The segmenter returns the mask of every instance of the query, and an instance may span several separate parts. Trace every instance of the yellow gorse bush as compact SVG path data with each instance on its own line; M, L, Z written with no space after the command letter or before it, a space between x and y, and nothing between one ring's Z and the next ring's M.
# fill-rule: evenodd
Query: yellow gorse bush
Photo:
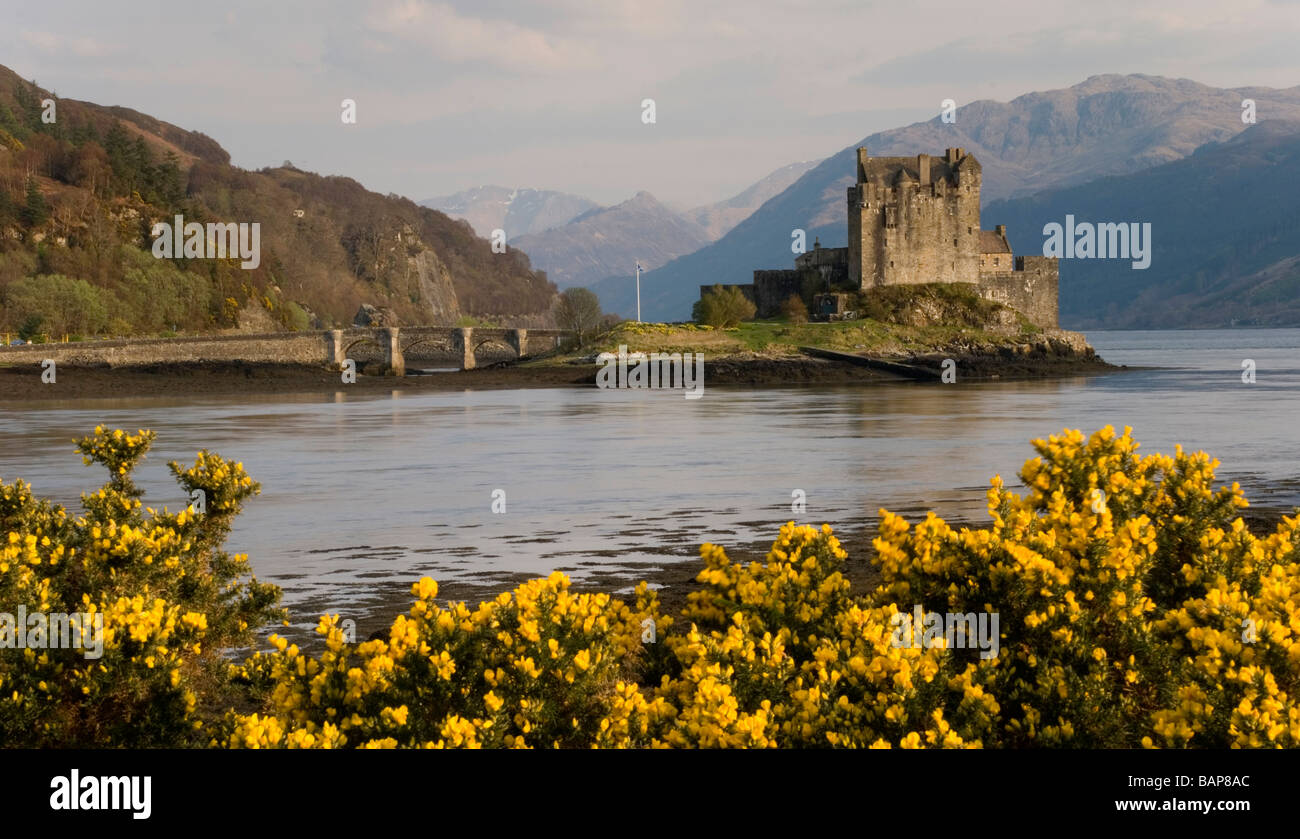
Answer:
M1090 437L1073 430L1032 443L1038 453L1020 471L1024 494L1013 493L995 476L988 494L990 526L954 529L932 513L916 524L882 510L872 558L850 560L829 527L784 525L763 563L735 564L719 546L703 545L698 589L677 618L662 615L655 593L643 582L628 603L604 594L575 593L562 573L529 582L478 606L437 603L438 585L428 577L412 585L413 604L380 639L348 644L335 616L321 618L324 652L311 655L272 635L273 651L255 654L226 674L256 711L228 711L221 720L195 719L193 695L162 691L176 671L185 690L191 641L206 651L230 643L233 613L217 600L183 601L174 587L195 569L166 561L198 546L213 556L247 487L242 471L204 452L194 469L177 473L185 487L208 487L222 517L200 533L193 523L138 519L129 485L86 500L100 515L70 530L66 514L25 500L16 514L5 486L3 520L25 524L9 532L0 579L32 604L66 599L53 571L93 557L100 572L90 602L109 615L122 651L96 685L141 682L172 701L175 715L209 745L234 748L727 747L1292 747L1300 744L1298 519L1286 516L1269 535L1254 535L1237 514L1247 504L1238 486L1215 486L1215 462L1204 453L1140 456L1130 433L1105 428ZM947 643L900 645L894 620L919 608L930 613L998 616L997 656ZM86 679L4 650L3 687L31 698L38 682L59 688L19 705L0 705L8 732L15 707L59 720ZM853 592L843 573L849 561L875 563L881 580L875 591ZM107 734L122 743L167 740L143 730L156 722L143 715ZM133 575L116 580L111 572L117 557L132 557ZM109 696L100 692L82 704L103 718ZM245 605L235 626L248 629L257 610ZM198 707L222 707L219 695L198 697ZM85 728L61 728L65 741Z
M307 656L281 638L272 638L277 652L252 656L239 671L250 684L266 687L281 724L273 729L263 715L232 715L230 731L218 742L228 746L337 746L504 747L588 745L597 732L611 746L640 734L643 715L656 711L628 698L622 679L631 678L640 654L641 620L654 611L652 593L643 585L636 609L604 594L574 594L565 575L554 573L550 578L531 581L472 610L462 602L443 608L436 604L437 584L426 577L412 587L416 600L408 614L397 617L386 638L348 645L334 616L323 617L317 631L324 636L326 649L319 658Z
M1291 746L1300 741L1300 710L1293 701L1300 658L1295 635L1300 582L1296 553L1296 518L1285 518L1266 539L1254 536L1235 513L1247 504L1238 486L1213 488L1215 462L1204 454L1139 457L1128 429L1118 437L1109 426L1086 439L1076 430L1033 443L1040 455L1023 467L1024 497L1008 492L996 477L989 493L990 529L954 531L933 515L914 528L885 513L875 545L884 580L875 601L916 602L943 612L999 611L1003 650L995 660L983 661L962 650L946 651L967 664L961 687L995 698L1001 711L986 723L956 726L959 735L987 746ZM951 696L942 706L951 718Z
M63 508L33 497L26 483L0 484L0 522L6 535L0 546L0 613L98 615L102 621L102 656L86 657L94 634L87 626L72 647L49 648L51 644L17 646L14 636L0 641L0 745L33 747L68 746L169 746L205 743L212 736L203 730L205 716L220 721L201 701L223 703L231 691L222 650L254 642L253 629L280 614L278 588L240 579L247 571L247 557L226 555L220 548L242 501L260 488L236 465L202 451L194 467L169 464L185 490L202 489L209 500L206 514L144 510L130 475L151 445L154 435L144 430L134 435L100 428L76 444L87 465L98 463L109 469L110 480L100 490L82 495L83 515L72 516Z

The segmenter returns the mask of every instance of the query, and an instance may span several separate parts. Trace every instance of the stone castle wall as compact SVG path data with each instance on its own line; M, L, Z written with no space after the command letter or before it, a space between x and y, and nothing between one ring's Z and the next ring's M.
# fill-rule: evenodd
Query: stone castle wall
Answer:
M981 297L1001 303L1017 310L1041 327L1058 328L1059 261L1055 258L1036 256L1015 257L1015 271L981 274L976 290Z
M988 273L1000 273L1013 270L1013 258L1012 254L1006 253L983 253L980 255L979 268L981 275Z
M844 286L849 283L848 260L848 248L827 248L815 247L814 249L798 256L795 261L796 270L815 275L820 281L818 290L823 291Z
M920 155L914 162L909 158L865 159L865 149L859 149L860 167L870 179L849 188L849 280L864 290L879 285L913 284L935 282L974 282L979 272L980 206L981 173L977 160L950 155L947 161Z
M756 316L760 318L774 317L779 314L781 304L792 295L801 297L803 281L803 270L784 270L754 271L754 300L757 311Z

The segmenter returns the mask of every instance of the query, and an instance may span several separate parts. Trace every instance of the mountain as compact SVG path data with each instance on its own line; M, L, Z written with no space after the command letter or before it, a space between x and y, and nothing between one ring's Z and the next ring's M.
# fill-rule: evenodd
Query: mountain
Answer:
M494 254L489 242L475 237L470 225L393 195L382 196L345 177L325 177L286 165L253 172L231 166L229 154L213 139L126 108L58 98L53 122L42 121L42 101L53 95L0 66L0 330L97 334L127 334L174 329L201 332L235 327L286 328L349 324L363 302L387 308L405 323L453 323L463 316L537 326L548 324L557 291L520 251ZM260 258L244 269L239 258L154 258L153 224L172 221L177 214L187 223L260 225Z
M1226 140L1243 131L1241 99L1255 98L1260 119L1300 119L1300 87L1278 90L1263 88L1216 89L1190 81L1139 75L1102 75L1066 89L1026 94L1007 103L978 101L958 109L955 124L943 124L939 118L871 135L824 160L714 243L642 277L642 306L647 319L687 319L701 284L750 282L753 269L791 267L791 231L803 228L810 243L816 235L826 247L844 246L846 233L846 189L853 181L856 147L865 145L872 155L942 154L946 147L963 147L982 164L984 203L1111 175L1123 175L1180 159L1206 143ZM605 309L627 315L636 306L625 284L611 282L594 287Z
M1048 190L1031 197L996 202L983 209L988 223L1006 224L1015 253L1043 253L1045 223L1065 224L1068 213L1075 223L1150 223L1152 245L1149 265L1136 270L1129 259L1061 259L1060 312L1063 325L1074 328L1143 328L1255 326L1300 326L1300 122L1267 119L1225 142L1207 144L1187 158L1122 177L1108 177L1078 186Z
M467 220L479 236L490 238L492 231L498 229L504 230L508 241L526 234L535 233L565 224L599 205L581 196L555 191L531 189L513 189L497 186L482 186L446 196L424 200L420 204L440 211L452 217Z
M627 278L634 275L637 261L645 269L651 269L679 256L699 249L710 241L704 229L674 212L643 191L626 201L612 207L589 210L561 227L515 238L509 244L526 252L537 267L546 271L548 278L561 288L586 286L609 277Z
M816 164L816 160L787 165L771 173L735 196L724 201L691 209L681 214L703 228L711 240L716 240L729 231L750 215L769 199L781 193Z

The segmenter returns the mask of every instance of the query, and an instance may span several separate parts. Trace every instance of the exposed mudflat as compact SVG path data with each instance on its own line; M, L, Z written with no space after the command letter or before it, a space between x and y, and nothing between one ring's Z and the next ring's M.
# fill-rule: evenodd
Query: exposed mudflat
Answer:
M594 387L597 364L505 364L481 367L473 370L393 377L357 375L355 383L344 383L340 372L321 366L232 362L201 362L122 366L57 366L54 383L42 382L42 368L31 364L0 365L0 401L10 402L151 396L181 396L231 393L248 394L419 391L447 391L484 388ZM805 384L861 384L900 381L900 377L847 363L815 358L722 358L706 361L706 386L783 386ZM957 357L962 380L1028 378L1098 374L1120 370L1095 357L973 355ZM939 362L926 357L915 360L938 366Z

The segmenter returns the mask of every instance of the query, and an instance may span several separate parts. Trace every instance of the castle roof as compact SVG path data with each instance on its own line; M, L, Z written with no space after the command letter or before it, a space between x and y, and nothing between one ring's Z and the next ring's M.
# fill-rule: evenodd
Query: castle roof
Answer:
M863 176L859 182L875 183L880 186L892 187L905 182L920 183L920 170L916 156L893 156L889 157L868 157L865 162ZM967 154L957 161L951 164L945 156L929 155L929 169L930 181L934 183L945 181L954 187L958 181L958 172L979 172L982 168L972 155Z
M980 230L980 235L979 244L981 253L986 254L1012 253L1010 246L1005 237L997 231L984 230Z

